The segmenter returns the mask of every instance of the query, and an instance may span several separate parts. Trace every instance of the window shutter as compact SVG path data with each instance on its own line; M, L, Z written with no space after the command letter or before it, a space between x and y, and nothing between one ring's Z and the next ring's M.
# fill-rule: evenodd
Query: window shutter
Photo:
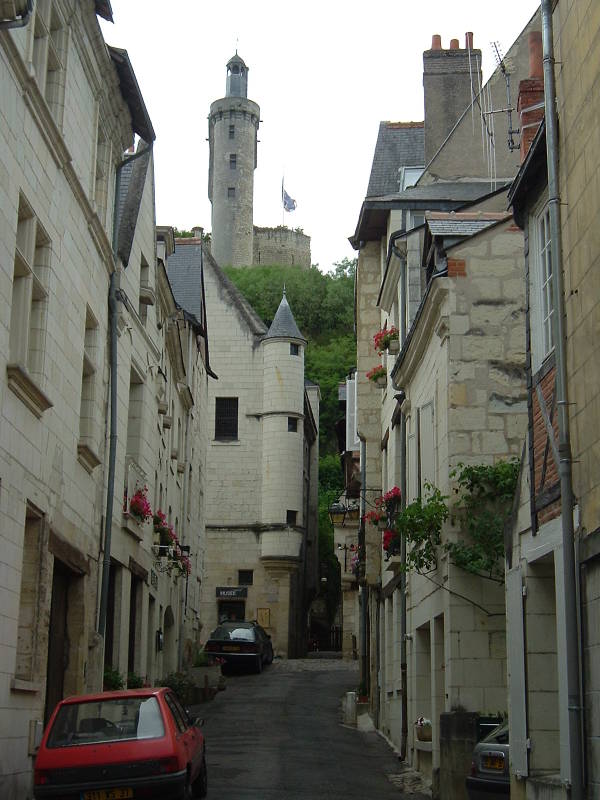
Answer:
M346 451L353 451L359 450L360 444L357 432L356 415L357 406L356 383L356 379L348 379L346 382Z

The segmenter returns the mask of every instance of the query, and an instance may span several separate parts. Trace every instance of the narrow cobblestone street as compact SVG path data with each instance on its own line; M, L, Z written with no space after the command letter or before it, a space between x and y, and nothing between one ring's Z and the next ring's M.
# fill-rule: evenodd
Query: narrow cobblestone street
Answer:
M343 724L341 703L344 693L355 688L358 681L357 663L330 659L277 660L259 676L237 672L227 677L227 689L210 702L193 709L205 719L209 789L208 797L226 797L230 800L296 800L303 797L312 800L376 800L385 800L404 796L395 784L401 769L397 756L376 732L358 730Z

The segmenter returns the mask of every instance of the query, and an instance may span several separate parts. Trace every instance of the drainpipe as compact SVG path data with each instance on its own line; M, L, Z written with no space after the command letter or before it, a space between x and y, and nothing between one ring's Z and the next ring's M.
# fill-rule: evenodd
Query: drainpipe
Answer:
M367 617L368 613L367 602L368 597L367 588L363 583L360 588L360 603L359 634L361 651L360 662L360 682L361 686L367 687L368 683L367 654L367 643L366 639L367 627ZM359 548L362 548L364 559L363 564L366 560L365 525L364 517L366 512L366 440L359 435L360 444L361 484L360 509Z
M100 603L98 623L98 634L104 638L105 633L108 601L108 592L111 552L111 541L113 512L117 433L117 303L118 299L117 278L118 214L122 170L125 165L147 153L152 147L151 143L144 148L120 162L117 166L116 171L112 237L113 269L110 276L108 301L109 321L109 362L110 384L110 421L109 464L105 522L104 549Z
M408 730L407 714L408 710L407 697L407 614L406 589L406 538L401 536L401 568L400 591L400 646L402 709L400 760L406 761ZM401 426L401 439L400 450L401 454L400 473L401 507L406 508L406 415L401 412L400 422Z
M33 0L27 0L27 2L21 5L25 7L21 10L21 18L13 20L8 20L0 22L0 30L15 29L25 27L28 23L33 10Z
M556 377L559 440L558 444L561 503L563 566L562 575L565 609L566 658L570 779L570 796L572 800L581 800L583 796L583 770L582 709L580 689L580 662L579 653L577 587L573 514L574 504L572 480L572 463L567 388L566 334L562 253L561 220L558 160L558 138L552 16L552 0L542 0L541 5L545 99L545 112L551 248L554 305L555 309L553 330L555 343Z

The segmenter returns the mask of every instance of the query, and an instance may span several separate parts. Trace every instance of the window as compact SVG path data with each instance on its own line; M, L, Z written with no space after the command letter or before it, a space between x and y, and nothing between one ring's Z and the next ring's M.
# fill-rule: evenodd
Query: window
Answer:
M228 198L231 198L229 199L235 198L235 187L228 187L227 194Z
M40 0L37 5L33 23L33 39L32 62L39 89L44 96L52 114L59 127L62 125L66 72L65 68L67 41L67 31L56 9L56 4L48 0Z
M129 396L127 430L127 455L131 456L135 461L139 462L140 458L143 436L144 402L144 386L143 377L133 365L131 365L130 376Z
M98 360L97 349L98 344L97 339L98 324L90 308L86 307L86 312L80 407L80 430L78 446L79 457L90 471L99 464L97 456L99 433L95 411L96 407L96 377Z
M291 343L290 346L290 355L297 356L299 355L299 345L297 344Z
M14 259L9 338L9 385L38 417L52 404L42 394L34 381L45 382L46 337L48 296L47 288L49 280L51 248L49 239L25 198L21 196L19 201L15 253ZM27 391L21 391L26 383Z
M107 137L98 119L96 143L94 183L94 200L96 213L102 225L105 225L106 221L107 201L108 197L109 163L109 146Z
M253 570L238 570L238 585L242 586L246 585L247 586L253 585Z
M297 425L298 421L297 418L292 417L288 417L288 432L297 432Z
M138 311L141 322L145 326L147 322L148 312L148 305L153 305L154 301L154 293L150 284L150 266L142 253L140 261L140 277L139 298Z
M423 167L405 167L400 169L400 189L401 191L411 186L415 185L423 172Z
M175 722L177 728L180 733L185 733L188 727L185 713L173 694L167 693L165 696L165 700Z
M297 523L297 511L295 510L289 510L289 508L286 512L286 524L289 525L296 525Z
M40 624L40 585L39 581L40 561L42 551L43 517L32 507L27 505L24 531L19 604L17 647L16 648L15 678L31 682L35 677L35 657L39 624Z
M215 440L237 440L238 436L238 398L216 398L215 417Z
M532 356L534 372L540 367L543 361L554 349L553 320L555 310L554 305L551 252L550 219L549 209L545 197L542 207L535 212L530 219L530 289Z
M230 124L229 127L229 139L234 139L235 137L235 126L232 124Z
M235 170L237 166L237 155L235 154L230 154L230 169Z

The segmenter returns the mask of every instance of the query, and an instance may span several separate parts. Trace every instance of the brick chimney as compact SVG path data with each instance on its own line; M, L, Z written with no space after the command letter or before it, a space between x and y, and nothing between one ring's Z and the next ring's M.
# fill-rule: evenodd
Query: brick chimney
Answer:
M465 48L460 48L458 39L451 40L449 49L442 49L441 38L438 34L433 35L431 49L423 52L423 73L425 128L425 164L429 163L454 126L461 114L471 105L471 81L469 65L469 49L473 87L477 92L481 77L481 50L473 50L473 34L469 31L465 37Z
M521 162L525 159L531 144L544 117L544 93L542 34L539 30L529 33L529 69L530 77L520 82L517 106L520 120L521 142L520 146Z

